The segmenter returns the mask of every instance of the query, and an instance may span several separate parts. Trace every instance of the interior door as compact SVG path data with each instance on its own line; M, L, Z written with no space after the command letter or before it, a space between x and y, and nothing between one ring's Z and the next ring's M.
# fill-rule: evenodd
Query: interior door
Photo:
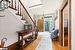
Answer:
M39 32L43 32L43 26L44 22L43 19L38 19L37 24L37 25Z

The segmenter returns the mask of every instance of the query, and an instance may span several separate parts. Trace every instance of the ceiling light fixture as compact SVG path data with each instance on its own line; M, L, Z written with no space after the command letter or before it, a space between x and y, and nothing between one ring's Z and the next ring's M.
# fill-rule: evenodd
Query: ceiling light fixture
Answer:
M44 5L42 4L38 4L36 5L31 6L28 8L33 8L42 7Z

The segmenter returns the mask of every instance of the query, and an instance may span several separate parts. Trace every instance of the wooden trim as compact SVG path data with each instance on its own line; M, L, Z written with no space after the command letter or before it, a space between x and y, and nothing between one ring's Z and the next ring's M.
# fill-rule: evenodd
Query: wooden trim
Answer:
M62 46L68 45L69 44L65 44L64 39L65 39L64 35L65 37L64 33L66 32L63 32L64 27L63 29L64 23L63 22L64 16L63 15L63 11L68 4L68 1L66 1L62 9L61 10L61 19L62 23L61 21L62 25L61 28L62 26L62 34L61 32L62 40ZM67 40L67 42L68 42L68 41Z
M69 8L69 48L68 46L69 50L71 50L71 0L68 0Z
M62 21L63 23L62 19L63 17L62 16L62 12L66 5L68 4L69 6L68 19L68 46L69 50L71 50L71 0L64 0L62 4L62 6L59 11L60 12L59 17L59 25L60 23L59 27L59 31L60 29L59 34L60 32L59 37L60 37L59 40L61 47L62 45L62 38L63 30L62 32L63 26L62 28L63 24Z
M58 15L60 16L59 19L59 25L60 23L59 28L59 42L62 47L63 45L63 10L66 6L68 4L68 0L63 0L62 6L59 11L60 14Z
M63 0L62 7L61 5L60 10L64 9L65 5L68 3L68 0Z
M63 24L62 21L63 23L62 19L61 15L62 16L61 10L59 10L59 14L60 12L59 17L60 15L59 20L59 25L60 23L59 28L59 42L62 47L63 45L63 35L62 37L63 34L63 30L62 32L63 28Z
M16 50L17 48L17 46L18 42L16 42L12 44L7 47L8 49L9 50Z

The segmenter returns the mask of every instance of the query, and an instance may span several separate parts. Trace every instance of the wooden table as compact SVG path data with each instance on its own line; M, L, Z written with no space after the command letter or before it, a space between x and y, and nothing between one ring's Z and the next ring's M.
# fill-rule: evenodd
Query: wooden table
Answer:
M18 33L18 41L20 41L20 35L23 40L23 36L27 35L32 32L36 30L20 30L22 31L17 31Z
M22 45L22 48L21 49L23 49L23 39L25 39L25 38L23 38L24 36L34 32L36 33L36 30L34 29L33 30L30 30L28 29L28 30L21 30L21 31L17 31L18 34L18 42L20 42L21 41L22 43L21 44ZM35 38L37 38L35 37ZM26 38L26 39L28 39ZM36 34L35 34L36 35ZM20 38L21 38L21 39Z

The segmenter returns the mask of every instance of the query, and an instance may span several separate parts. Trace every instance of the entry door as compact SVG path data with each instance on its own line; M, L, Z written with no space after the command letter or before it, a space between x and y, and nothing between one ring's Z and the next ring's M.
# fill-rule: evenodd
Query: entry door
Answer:
M45 21L45 31L49 31L50 26L50 22L49 21Z

